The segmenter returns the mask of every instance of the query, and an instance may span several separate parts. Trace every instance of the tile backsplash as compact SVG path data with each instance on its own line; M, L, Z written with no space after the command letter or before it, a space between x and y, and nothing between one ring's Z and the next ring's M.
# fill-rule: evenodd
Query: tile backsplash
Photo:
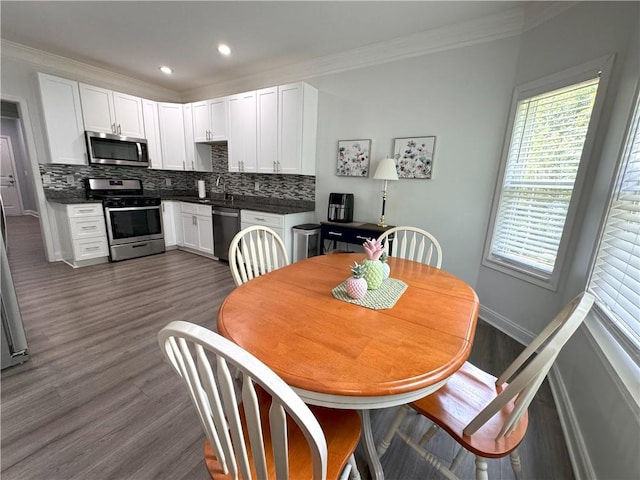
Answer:
M40 164L40 174L49 176L50 183L43 182L45 193L60 194L83 197L85 193L83 179L89 177L108 177L141 179L145 193L172 193L182 195L197 195L196 184L198 180L205 180L208 192L221 193L224 185L227 192L235 195L269 197L287 199L315 201L315 176L244 173L228 172L227 144L211 145L212 163L212 172L192 172L157 170L152 170L136 167L129 167L98 165L85 166L54 164ZM219 186L214 185L220 176ZM255 190L257 182L259 190Z

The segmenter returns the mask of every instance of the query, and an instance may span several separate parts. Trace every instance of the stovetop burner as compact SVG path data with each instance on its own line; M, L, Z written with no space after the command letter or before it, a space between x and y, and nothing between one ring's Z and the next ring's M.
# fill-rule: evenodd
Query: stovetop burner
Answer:
M161 199L156 196L143 195L142 181L135 179L116 179L94 178L85 178L86 194L87 198L92 199L102 200L105 207L135 207L156 206L161 204Z

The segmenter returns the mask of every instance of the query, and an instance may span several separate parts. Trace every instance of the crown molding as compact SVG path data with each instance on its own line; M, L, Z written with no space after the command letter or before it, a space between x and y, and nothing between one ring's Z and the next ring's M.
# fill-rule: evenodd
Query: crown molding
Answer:
M181 101L181 96L179 92L168 89L105 69L61 56L2 39L0 45L2 59L10 59L29 64L40 70L45 69L48 73L52 73L78 81L84 82L143 97L163 101Z
M523 30L526 31L530 30L552 19L580 3L579 1L553 1L549 2L529 2L525 8L525 13Z
M1 57L28 63L39 69L45 68L48 72L144 97L161 101L185 102L231 94L263 87L288 83L431 54L520 35L528 28L532 28L558 15L579 2L541 2L542 7L523 2L523 4L496 14L407 36L400 36L394 39L286 66L271 69L182 91L172 90L65 57L0 39Z
M287 83L391 62L492 41L522 34L524 26L524 16L525 10L524 4L500 13L453 25L369 45L347 51L257 73L232 80L226 80L181 92L184 98L192 100L236 93L243 90Z

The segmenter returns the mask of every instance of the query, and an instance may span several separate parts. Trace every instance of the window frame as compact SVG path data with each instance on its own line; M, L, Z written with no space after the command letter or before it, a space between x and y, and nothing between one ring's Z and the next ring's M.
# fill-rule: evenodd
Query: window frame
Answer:
M566 263L567 251L569 247L588 170L609 81L615 55L611 54L548 76L516 86L513 92L508 121L506 127L497 178L495 184L492 204L485 241L482 265L549 290L556 291ZM592 112L566 217L553 271L548 275L522 263L512 262L492 254L491 250L498 214L498 209L502 192L513 131L518 105L520 101L585 81L593 78L599 74L600 78Z
M585 290L591 291L591 284L614 200L620 189L625 173L624 168L628 152L632 147L631 143L633 134L640 135L640 81L635 86L634 99L629 113L622 143L620 147L607 199L607 203L600 220L597 239L593 249L589 265L588 276L586 281ZM606 347L612 343L625 352L636 368L640 367L640 352L636 343L624 333L618 325L618 320L611 318L611 314L607 308L602 305L598 295L594 294L596 300L592 309L597 325L591 325L587 323L587 327L600 345L605 344L605 352L615 350L612 346ZM610 358L615 355L606 355Z

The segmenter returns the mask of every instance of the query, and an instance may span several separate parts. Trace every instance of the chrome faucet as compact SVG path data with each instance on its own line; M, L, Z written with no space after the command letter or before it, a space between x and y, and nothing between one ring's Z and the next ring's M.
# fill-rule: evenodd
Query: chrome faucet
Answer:
M230 198L233 202L233 197L226 192L226 184L224 180L220 174L216 179L215 185L218 187L220 186L220 183L222 183L222 191L224 195L224 200L229 200Z

